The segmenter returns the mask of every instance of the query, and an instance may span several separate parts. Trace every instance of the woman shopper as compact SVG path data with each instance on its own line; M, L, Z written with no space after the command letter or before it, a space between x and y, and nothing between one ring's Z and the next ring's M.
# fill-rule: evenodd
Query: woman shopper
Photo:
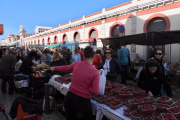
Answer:
M96 95L99 93L99 80L100 78L99 71L92 66L92 65L94 54L93 48L89 46L87 46L84 50L85 61L76 62L70 65L66 66L64 66L50 67L50 70L53 71L55 70L67 72L68 71L73 71L72 80L69 90L65 98L64 106L66 111L67 116L66 119L69 120L76 120L76 114L80 112L82 113L81 119L84 120L92 120L92 116L91 99L90 101L91 96L91 92Z
M104 52L104 54L106 58L107 59L103 59L102 61L102 65L99 67L97 68L100 69L104 69L106 77L106 80L110 80L113 84L113 82L117 82L117 77L118 73L122 71L122 69L120 63L116 60L118 59L113 58L113 53L108 47Z
M59 52L55 51L57 52L54 52L53 56L52 54L52 61L50 63L50 67L55 66L60 66L67 65L67 62L66 61ZM52 72L54 73L52 74L57 75L61 75L62 76L66 74L65 72L57 71L56 70Z
M147 94L150 91L153 95L155 97L159 97L161 95L160 92L162 86L162 84L165 89L168 97L172 97L172 89L170 85L166 80L165 75L162 71L160 67L160 65L158 61L154 58L149 58L147 62L144 70L142 70L139 76L138 82L137 85L138 87L146 91Z
M21 55L21 51L19 49L18 54L19 55L15 58L17 58L17 63L19 60L23 61L23 56Z

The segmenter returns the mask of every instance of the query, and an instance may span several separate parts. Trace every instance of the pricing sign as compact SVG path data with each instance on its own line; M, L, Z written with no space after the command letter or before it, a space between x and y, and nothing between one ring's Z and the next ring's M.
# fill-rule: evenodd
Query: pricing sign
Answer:
M123 27L125 26L121 25L119 27L119 31L120 33L124 33L125 28Z
M0 24L0 34L1 36L4 32L3 28L3 24Z

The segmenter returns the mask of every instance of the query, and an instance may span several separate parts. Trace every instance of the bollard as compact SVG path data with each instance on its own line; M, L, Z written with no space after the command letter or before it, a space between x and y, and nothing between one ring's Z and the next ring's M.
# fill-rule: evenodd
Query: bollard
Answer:
M44 87L45 101L45 112L43 113L50 114L51 113L50 108L49 94L49 85L50 84L46 83L45 82Z

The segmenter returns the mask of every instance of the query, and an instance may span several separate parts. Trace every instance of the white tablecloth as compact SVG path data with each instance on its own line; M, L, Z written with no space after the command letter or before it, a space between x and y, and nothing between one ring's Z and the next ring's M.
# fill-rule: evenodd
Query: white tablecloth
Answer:
M91 100L92 107L92 111L93 115L96 115L96 120L101 120L103 116L104 115L110 119L113 120L131 120L131 119L125 116L124 115L123 110L126 109L126 106L122 106L121 108L114 110L107 106L108 105L102 104L101 104L93 100ZM53 86L58 90L64 95L66 95L69 89L70 84L62 84L54 80L54 78L59 77L60 77L59 75L55 75L49 80L49 84Z

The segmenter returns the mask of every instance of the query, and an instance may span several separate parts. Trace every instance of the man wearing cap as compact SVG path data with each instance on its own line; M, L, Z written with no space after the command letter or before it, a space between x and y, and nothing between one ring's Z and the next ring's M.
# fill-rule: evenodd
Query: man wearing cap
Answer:
M71 54L67 51L67 47L65 46L66 47L62 47L63 51L62 56L63 54L63 57L66 61L69 66L71 63Z
M11 53L7 55L3 56L2 60L1 58L0 67L0 73L2 77L1 90L2 93L6 93L7 92L6 89L6 84L8 81L9 87L9 92L8 90L9 95L13 94L14 88L15 88L14 84L14 80L15 66L16 62L17 52L13 51L11 51Z

